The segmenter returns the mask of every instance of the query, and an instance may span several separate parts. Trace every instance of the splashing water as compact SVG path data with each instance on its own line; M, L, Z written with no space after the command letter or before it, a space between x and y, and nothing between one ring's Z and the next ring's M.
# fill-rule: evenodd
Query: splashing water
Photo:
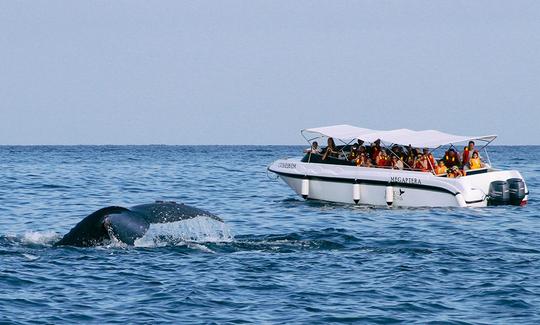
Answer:
M26 231L22 237L21 242L27 245L51 245L55 242L60 238L59 234L53 231L42 231L44 232Z
M136 240L134 244L137 247L148 247L174 245L189 243L224 242L231 242L234 238L229 227L224 223L204 216L200 216L195 218L168 223L156 224L151 224L146 234L142 237Z

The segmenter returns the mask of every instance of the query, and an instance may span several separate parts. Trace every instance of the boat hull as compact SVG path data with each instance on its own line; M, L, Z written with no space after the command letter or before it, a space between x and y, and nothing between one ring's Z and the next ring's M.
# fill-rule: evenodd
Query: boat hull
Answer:
M522 178L518 171L498 171L492 170L488 172L454 179L439 177L429 173L376 168L367 168L351 166L339 166L327 164L304 163L297 159L282 159L273 163L268 169L276 174L290 187L298 194L307 199L356 204L380 206L415 207L484 207L488 205L488 195L490 182L498 180L506 180L510 178ZM528 194L522 201L527 202Z

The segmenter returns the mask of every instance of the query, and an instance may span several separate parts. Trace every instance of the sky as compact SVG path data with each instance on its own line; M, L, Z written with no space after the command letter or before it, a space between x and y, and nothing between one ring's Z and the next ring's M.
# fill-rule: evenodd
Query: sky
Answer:
M441 130L449 133L470 135L499 134L496 144L540 144L540 1L334 1L260 1L256 0L236 1L90 1L0 1L0 144L303 144L300 129L337 124L347 124L381 130L400 128Z

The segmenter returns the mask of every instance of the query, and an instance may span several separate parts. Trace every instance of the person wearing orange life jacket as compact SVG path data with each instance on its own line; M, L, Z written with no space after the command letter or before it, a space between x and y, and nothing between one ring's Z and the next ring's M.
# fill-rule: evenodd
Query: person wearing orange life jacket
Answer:
M390 167L391 168L393 164L392 161L392 159L389 153L385 151L385 155L386 167Z
M356 166L361 167L371 167L371 163L369 159L366 155L365 153L360 153L357 157L355 161Z
M371 159L375 162L377 157L381 151L382 148L380 146L380 139L376 139L371 146Z
M434 170L434 169L437 165L435 160L432 154L430 153L428 148L424 148L423 151L424 157L425 155L428 161L429 167L430 170Z
M475 150L472 155L472 156L469 161L469 167L471 170L476 169L483 168L484 166L484 165L479 156L478 151Z
M459 168L461 165L461 164L458 153L453 149L455 148L450 148L445 154L443 158L445 165L449 168L456 166Z
M469 141L468 146L464 148L463 154L462 157L462 165L465 166L468 164L470 158L470 154L474 151L474 147L475 145L474 141Z
M375 159L375 163L377 167L383 167L387 166L387 163L388 157L385 151L381 149Z
M422 154L421 153L415 161L414 165L414 169L424 172L428 172L430 169L428 160L426 156Z
M444 175L447 173L448 169L445 165L443 159L439 160L438 164L435 168L435 173L437 176Z

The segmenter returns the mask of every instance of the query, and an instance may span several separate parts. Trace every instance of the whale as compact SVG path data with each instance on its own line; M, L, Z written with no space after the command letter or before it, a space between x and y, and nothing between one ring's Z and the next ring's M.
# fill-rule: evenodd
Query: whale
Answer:
M223 220L217 216L207 211L181 203L161 201L157 201L152 203L137 205L129 208L125 208L120 206L111 206L100 209L92 213L83 219L58 241L53 246L64 246L87 247L95 246L115 240L128 245L133 245L136 240L144 236L152 224L162 224L191 219L197 217L207 217L223 223Z

